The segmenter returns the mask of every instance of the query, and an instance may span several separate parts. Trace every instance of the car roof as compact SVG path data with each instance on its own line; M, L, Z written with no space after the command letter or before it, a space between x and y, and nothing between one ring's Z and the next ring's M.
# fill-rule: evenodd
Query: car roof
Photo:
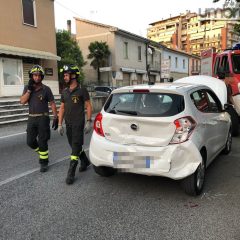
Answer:
M157 93L160 89L161 90L165 92L174 92L179 94L183 94L191 89L196 88L196 84L184 83L176 83L172 82L174 83L157 83L153 85L149 85L147 84L128 86L119 88L114 90L113 93L120 93L127 92L131 92L134 90L149 90L154 92L156 91Z

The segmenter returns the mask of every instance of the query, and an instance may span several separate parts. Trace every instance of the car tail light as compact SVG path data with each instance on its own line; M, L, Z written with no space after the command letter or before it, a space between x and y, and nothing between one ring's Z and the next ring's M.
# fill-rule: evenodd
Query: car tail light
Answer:
M102 124L102 114L100 113L98 113L94 121L94 129L97 134L104 137L105 136L103 131Z
M191 134L196 126L196 122L195 121L192 117L188 116L182 118L180 118L174 121L176 128L174 135L170 143L171 144L175 144L184 142L188 140Z

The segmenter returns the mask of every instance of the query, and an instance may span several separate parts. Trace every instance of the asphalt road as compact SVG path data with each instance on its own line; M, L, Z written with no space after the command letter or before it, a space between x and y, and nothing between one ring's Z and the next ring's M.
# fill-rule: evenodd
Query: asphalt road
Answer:
M71 153L65 136L60 138L56 132L52 132L52 138L49 143L51 166L47 173L40 173L38 163L37 155L26 146L25 124L0 129L0 239L21 239L25 240L30 239L96 239L168 239L191 240L195 239L240 240L240 144L240 138L234 138L232 152L229 156L222 155L217 158L207 170L206 182L203 194L196 198L187 196L182 190L178 182L164 178L143 176L139 175L120 173L110 178L103 178L95 174L92 168L83 173L77 173L76 182L71 186L65 185L65 179L68 166L67 156ZM85 149L88 148L90 136L87 136Z

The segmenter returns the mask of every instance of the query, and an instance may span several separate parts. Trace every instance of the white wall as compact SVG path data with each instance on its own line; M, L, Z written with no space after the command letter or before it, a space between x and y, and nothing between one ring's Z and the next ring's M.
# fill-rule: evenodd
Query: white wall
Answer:
M146 70L146 47L145 43L135 40L116 34L115 37L115 52L116 68L118 69L121 67L133 68L134 69ZM124 42L128 42L128 56L127 60L125 57L124 50ZM141 46L141 61L138 60L138 46Z
M169 59L169 56L171 56L171 66L170 71L173 72L184 73L188 74L189 59L188 57L181 54L171 52L164 49L163 52L163 59ZM178 63L176 68L175 59L177 56L177 61ZM185 60L185 68L183 68L183 60Z

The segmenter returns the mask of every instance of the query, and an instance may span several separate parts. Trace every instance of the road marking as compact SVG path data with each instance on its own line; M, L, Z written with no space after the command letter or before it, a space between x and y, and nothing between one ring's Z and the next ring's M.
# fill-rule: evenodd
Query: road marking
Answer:
M25 132L22 132L14 134L3 136L0 137L0 139L2 139L6 138L20 135L25 134L26 134L26 130ZM52 128L51 131L54 131Z
M0 187L6 184L21 178L31 174L35 172L38 172L39 170L39 168L35 168L30 170L29 170L23 173L17 175L13 177L12 177L0 182ZM71 156L66 156L62 158L57 160L53 163L49 164L49 166L52 166L56 164L69 159L70 157ZM83 150L86 152L89 151L89 148Z
M10 135L5 136L1 136L0 139L11 137L20 135L25 134L27 133L25 132L20 132L22 133L18 133Z

